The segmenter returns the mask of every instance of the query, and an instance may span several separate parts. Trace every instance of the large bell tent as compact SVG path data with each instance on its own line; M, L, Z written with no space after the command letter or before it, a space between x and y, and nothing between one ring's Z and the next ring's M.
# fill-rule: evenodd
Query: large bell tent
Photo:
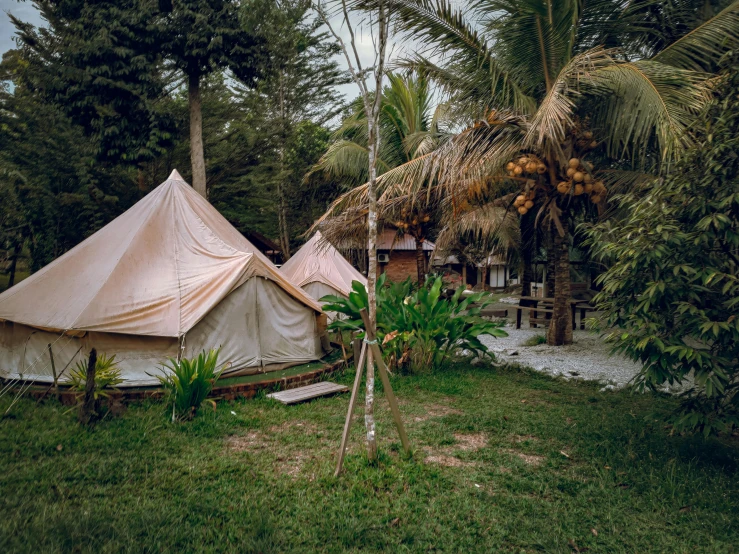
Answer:
M272 263L245 238L222 215L173 171L168 179L123 214L52 263L0 295L0 377L42 382L52 381L51 355L57 372L67 368L61 382L77 360L84 359L93 346L100 353L116 356L126 386L156 384L158 368L169 357L192 356L205 349L221 347L220 360L228 363L226 374L249 374L314 360L322 356L318 330L319 304L282 275Z

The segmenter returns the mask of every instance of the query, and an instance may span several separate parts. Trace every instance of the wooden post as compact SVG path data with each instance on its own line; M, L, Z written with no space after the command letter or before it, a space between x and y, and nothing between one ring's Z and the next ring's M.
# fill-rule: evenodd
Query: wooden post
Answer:
M56 371L54 358L52 350L52 346L49 342L48 347L53 378L53 385L55 393L57 400L61 399L58 386L58 377Z
M356 373L351 395L349 407L348 409L341 441L339 456L335 473L336 478L341 472L349 433L354 409L358 395L362 375L366 352L366 343L362 343L361 351L358 362L356 364ZM359 340L355 338L355 346Z
M80 410L79 419L81 423L86 424L92 423L97 417L97 409L95 395L95 379L97 355L96 349L94 347L90 352L88 363L84 396L82 405Z
M352 342L354 363L356 364L359 360L360 351L361 351L363 343L361 339L354 337Z
M381 378L392 414L404 449L407 455L410 453L410 445L405 431L397 401L391 386L388 375L389 371L383 359L379 347L375 341L375 336L370 329L367 332L367 339L370 343L370 347L377 362ZM369 329L367 312L364 308L360 313L366 326Z
M318 332L322 347L325 352L331 352L332 349L328 335L327 328L328 323L326 314L323 313L317 316L317 326Z

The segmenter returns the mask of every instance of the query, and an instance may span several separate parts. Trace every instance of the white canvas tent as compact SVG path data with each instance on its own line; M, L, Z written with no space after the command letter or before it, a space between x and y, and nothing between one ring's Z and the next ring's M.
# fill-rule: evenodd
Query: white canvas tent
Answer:
M220 361L231 363L226 373L239 374L255 373L317 359L322 356L317 324L321 306L282 276L273 264L174 171L167 180L122 215L52 263L0 295L0 376L48 382L52 379L48 347L50 343L57 371L86 357L91 348L109 355L115 354L127 386L156 384L160 364L168 357L192 356L204 349L221 347Z
M291 257L281 268L282 273L295 285L300 287L316 300L328 295L348 296L352 288L352 281L359 281L366 287L367 279L348 262L333 246L322 238L320 232L317 233Z

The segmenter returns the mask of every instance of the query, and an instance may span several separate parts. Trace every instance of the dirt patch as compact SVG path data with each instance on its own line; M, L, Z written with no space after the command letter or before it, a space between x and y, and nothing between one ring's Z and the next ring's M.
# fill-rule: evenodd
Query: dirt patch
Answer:
M416 416L412 419L417 422L422 422L432 418L443 417L449 415L463 415L463 412L448 405L436 403L432 404L424 405L424 415Z
M538 467L546 458L542 456L526 454L512 449L504 449L501 451L507 453L517 457L524 461L526 464L534 467Z
M226 447L230 450L237 452L263 450L269 446L269 442L263 434L257 431L253 431L243 435L237 435L231 436L226 439Z
M453 435L459 444L455 446L458 449L468 451L473 451L485 447L487 444L487 439L484 433L466 434L457 433Z
M276 460L277 468L281 473L294 479L300 476L306 461L310 456L303 452L299 452L287 457L278 456Z

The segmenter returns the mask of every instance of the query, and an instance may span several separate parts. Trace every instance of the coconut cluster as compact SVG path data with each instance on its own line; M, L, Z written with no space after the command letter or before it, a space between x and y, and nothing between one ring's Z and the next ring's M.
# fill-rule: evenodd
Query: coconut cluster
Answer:
M607 191L603 181L594 179L592 175L592 164L581 160L577 158L571 158L565 171L568 180L559 182L556 187L558 192L563 195L568 194L579 196L585 194L589 195L592 202L596 204L600 202L605 195Z
M514 207L516 207L520 215L525 215L528 211L534 207L535 191L532 189L522 194L517 196L514 202Z
M400 229L407 230L412 226L417 226L424 223L428 223L432 216L428 213L422 213L420 214L412 213L407 210L401 210L401 217L404 218L394 222L395 226Z
M534 156L530 155L519 158L516 162L512 161L507 164L506 168L510 177L519 177L525 174L544 174L547 170L547 166L540 160Z

